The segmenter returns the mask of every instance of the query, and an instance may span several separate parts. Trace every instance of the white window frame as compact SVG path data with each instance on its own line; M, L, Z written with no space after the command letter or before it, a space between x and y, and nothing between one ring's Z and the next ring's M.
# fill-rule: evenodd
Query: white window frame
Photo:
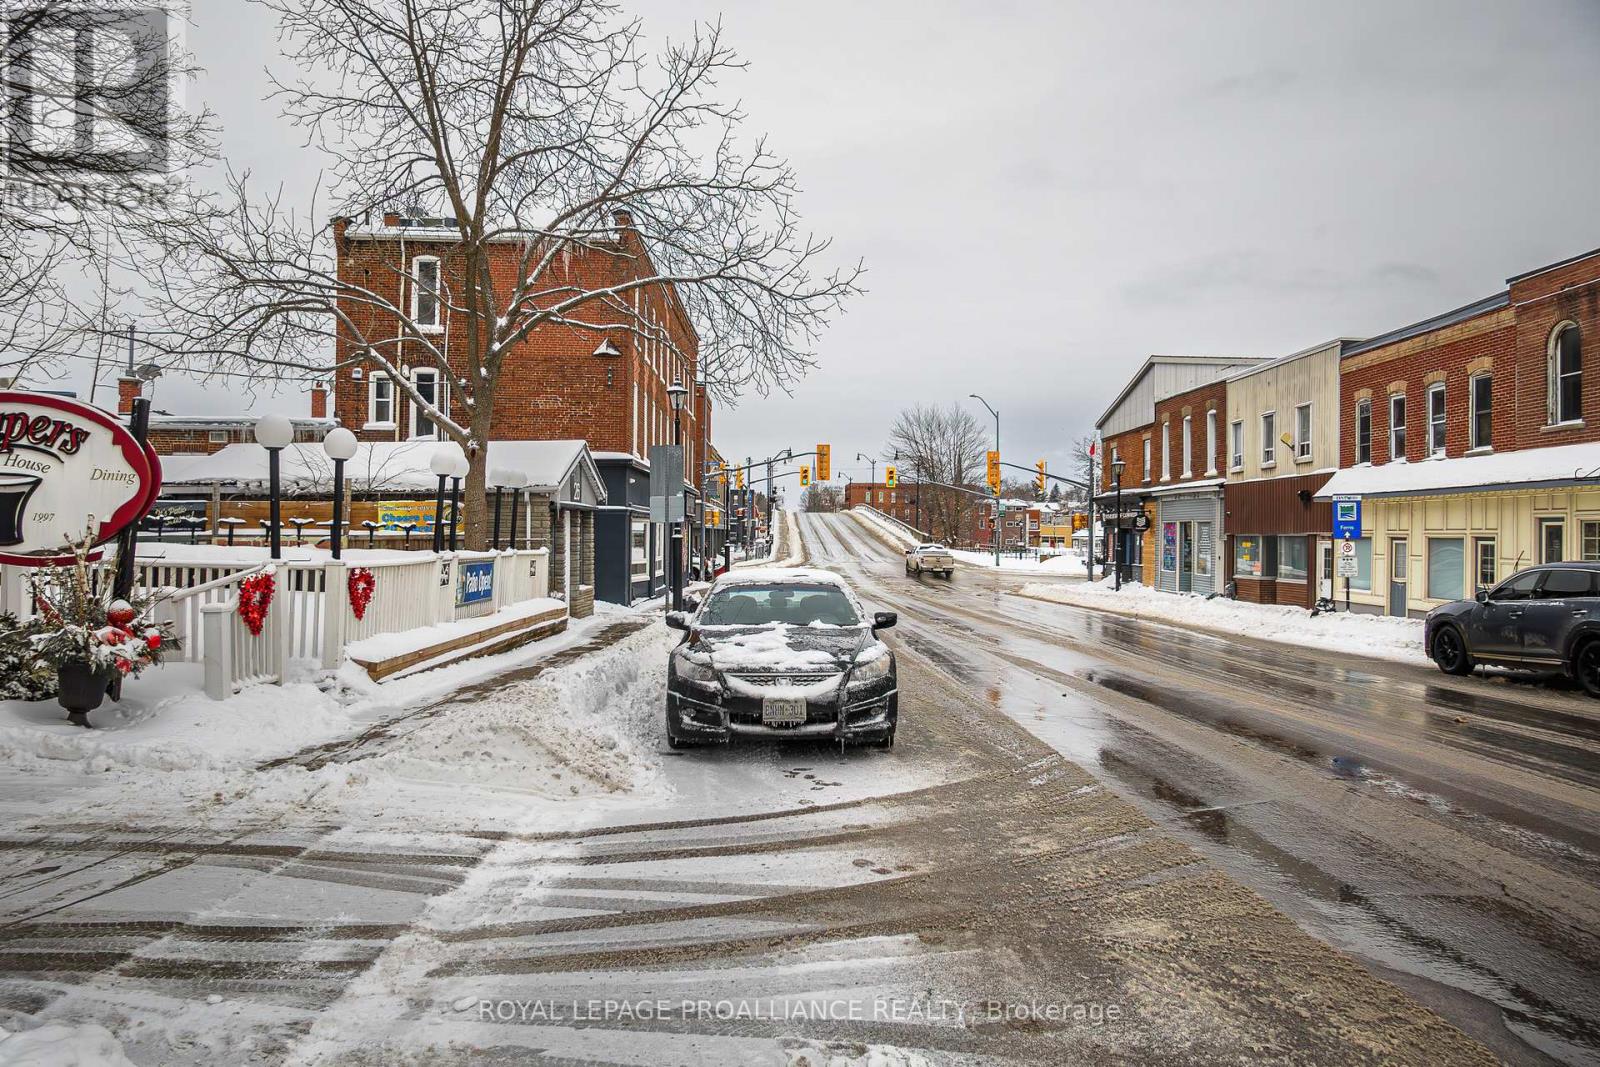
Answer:
M1469 448L1473 451L1492 451L1493 431L1492 421L1493 411L1493 375L1491 370L1472 375L1468 380L1469 410ZM1488 381L1489 399L1487 411L1481 410L1478 405L1478 385L1479 381ZM1477 433L1479 418L1483 414L1489 415L1488 439L1479 440Z
M1308 463L1312 461L1312 439L1314 434L1313 405L1310 401L1296 406L1295 413L1295 463ZM1302 435L1301 416L1304 411L1304 432Z
M1277 431L1276 426L1276 411L1272 410L1260 414L1258 423L1262 433L1261 466L1265 470L1276 466ZM1270 420L1270 430L1268 425Z
M1582 334L1578 332L1579 357L1577 370L1562 375L1559 366L1559 341L1569 330L1578 331L1577 323L1565 319L1552 330L1547 345L1547 425L1561 425L1582 423L1582 375L1583 371ZM1562 379L1575 376L1579 385L1578 411L1570 413L1560 411L1561 387Z
M369 375L365 428L392 429L396 426L395 410L397 402L395 383L387 373L379 371ZM378 394L380 386L387 387L387 394L388 418L376 418L379 401Z
M1237 471L1242 470L1244 465L1244 420L1233 420L1230 424L1230 471Z
M1216 467L1216 452L1218 415L1214 408L1207 411L1206 418L1206 476L1214 476L1218 473Z
M449 382L446 375L436 368L419 367L411 369L409 376L415 388L421 376L432 376L434 380L434 391L433 406L443 413L448 413ZM419 436L417 429L418 418L421 413L420 405L413 400L409 405L408 439L442 440L443 436L437 432L426 437Z
M1184 415L1182 423L1181 455L1182 461L1182 477L1189 478L1193 476L1193 451L1192 416Z
M1390 461L1405 461L1406 455L1403 439L1406 430L1406 393L1396 392L1388 395L1388 417L1389 455ZM1397 401L1402 416L1397 425L1395 414ZM1400 434L1397 438L1397 428Z
M1430 383L1426 390L1427 442L1428 458L1445 458L1447 450L1447 401L1446 386L1444 382ZM1438 397L1438 413L1435 417L1435 397Z
M1372 456L1372 402L1370 398L1365 398L1356 402L1353 428L1355 449L1354 458L1357 465L1370 464ZM1364 410L1366 418L1366 454L1364 459L1362 453L1362 434L1361 425Z
M410 278L411 297L410 301L411 319L422 333L439 333L443 331L444 308L442 265L439 257L430 255L413 256ZM435 321L431 323L422 323L419 313L419 303L423 288L420 276L420 270L423 264L432 264L435 272L435 286L433 290L435 309Z
M1164 420L1161 425L1161 478L1163 482L1171 480L1171 457L1170 420Z
M1151 480L1152 468L1152 440L1148 437L1143 438L1143 480L1146 484Z

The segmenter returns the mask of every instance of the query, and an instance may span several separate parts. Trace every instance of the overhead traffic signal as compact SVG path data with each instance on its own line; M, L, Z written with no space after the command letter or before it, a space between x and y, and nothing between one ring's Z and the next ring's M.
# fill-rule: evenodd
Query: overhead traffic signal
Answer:
M885 469L885 484L887 488L897 488L898 478L897 468L893 465L887 465Z
M742 490L744 488L745 476L744 468L737 468L734 473L735 477L735 487Z
M987 461L987 482L992 493L997 496L1001 493L1001 464L999 451L991 450L986 453Z
M1036 463L1036 467L1038 471L1035 481L1036 489L1041 498L1045 495L1047 479L1046 474L1046 463L1043 459Z
M816 448L816 477L819 482L825 482L831 480L831 446L826 443L819 443Z
M802 464L799 468L799 483L801 487L808 487L810 484L810 477L811 469L809 465Z

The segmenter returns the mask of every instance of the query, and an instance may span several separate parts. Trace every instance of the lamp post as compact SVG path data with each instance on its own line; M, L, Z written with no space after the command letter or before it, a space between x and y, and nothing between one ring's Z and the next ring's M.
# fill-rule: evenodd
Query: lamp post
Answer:
M502 493L506 476L506 472L497 469L489 471L489 476L493 484L494 493L493 500L492 539L491 546L493 550L498 551L500 547L500 536Z
M1001 490L998 484L994 487L995 507L994 555L997 571L1000 565L1000 554L1001 528L1003 521L1003 508L1001 504ZM998 411L983 398L977 394L969 394L970 398L978 399L993 416L995 421L995 451L998 457L1000 450L1000 417Z
M505 473L506 485L511 491L511 519L507 547L512 550L516 550L518 518L520 509L519 498L520 491L528 485L528 475L522 471L510 471Z
M1121 535L1122 512L1120 498L1122 474L1125 464L1119 456L1112 464L1114 483L1114 504L1116 515L1114 522L1114 590L1120 591L1123 566L1123 549Z
M868 456L858 451L855 457L857 461L866 460L869 462L870 475L869 484L876 484L876 458Z
M449 547L452 552L457 551L460 523L460 494L462 481L469 473L470 465L464 454L458 452L455 456L452 473L450 533L449 538Z
M437 477L436 503L433 527L432 549L436 553L441 553L444 549L444 535L443 518L446 482L455 469L455 455L450 449L438 448L430 458L429 469Z
M330 534L330 551L333 559L340 559L342 551L342 527L344 519L344 463L355 456L358 444L357 439L351 431L343 427L336 427L328 432L323 441L324 451L333 462L333 485L332 524Z
M269 515L270 559L281 559L280 452L293 441L294 432L290 419L280 414L269 414L258 419L254 429L255 441L267 450L269 465Z
M683 566L683 519L681 515L671 523L670 547L672 552L669 570L672 611L682 610ZM673 444L681 450L681 414L689 390L676 378L667 391L672 411L673 427ZM681 497L683 490L684 473L681 468L675 475L669 502L669 517L672 497Z

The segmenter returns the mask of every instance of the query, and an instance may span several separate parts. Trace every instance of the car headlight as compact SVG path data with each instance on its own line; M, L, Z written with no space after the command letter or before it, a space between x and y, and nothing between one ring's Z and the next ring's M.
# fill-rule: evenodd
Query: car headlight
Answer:
M718 677L714 668L708 663L702 662L681 656L676 661L676 673L680 679L707 685L717 685Z
M850 680L852 684L864 684L878 681L888 676L892 670L893 658L889 652L881 651L878 655L868 658L865 662L858 660L852 671Z

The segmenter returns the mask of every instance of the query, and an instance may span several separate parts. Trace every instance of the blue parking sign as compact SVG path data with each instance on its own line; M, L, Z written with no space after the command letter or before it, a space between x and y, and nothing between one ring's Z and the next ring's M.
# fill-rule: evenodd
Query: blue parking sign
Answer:
M1361 498L1357 496L1333 496L1332 501L1332 535L1334 539L1351 540L1361 539L1362 534L1362 517Z

